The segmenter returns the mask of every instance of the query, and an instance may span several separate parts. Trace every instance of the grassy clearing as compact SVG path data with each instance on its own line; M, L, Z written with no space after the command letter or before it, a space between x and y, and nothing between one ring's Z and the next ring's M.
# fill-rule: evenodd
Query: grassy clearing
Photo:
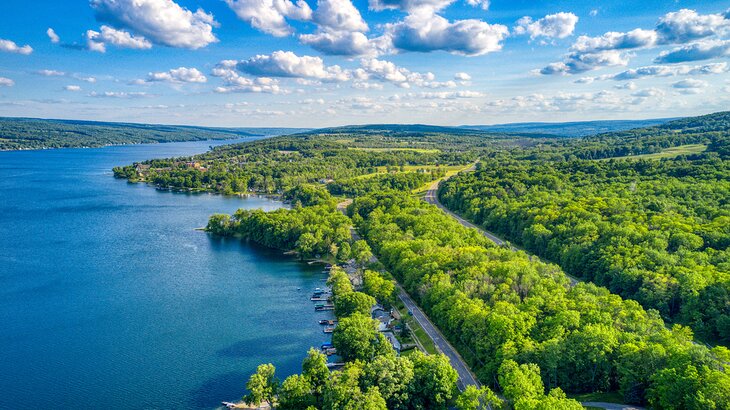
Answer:
M593 393L588 393L576 395L568 395L569 397L577 400L581 402L601 402L622 404L624 401L623 396L618 392L608 392L604 393L600 392L595 392Z
M438 352L432 340L429 338L424 330L412 316L408 315L408 311L400 300L399 300L396 306L404 322L408 323L411 330L411 337L417 340L417 344L420 344L428 354L437 354Z
M441 151L437 149L425 149L421 148L397 147L372 148L365 147L349 147L349 149L356 150L376 152L383 152L402 151L406 151L429 154L430 153L440 153Z
M668 148L657 153L616 157L601 159L602 162L610 159L653 159L674 158L681 155L699 154L703 152L707 149L707 145L703 144L690 144Z

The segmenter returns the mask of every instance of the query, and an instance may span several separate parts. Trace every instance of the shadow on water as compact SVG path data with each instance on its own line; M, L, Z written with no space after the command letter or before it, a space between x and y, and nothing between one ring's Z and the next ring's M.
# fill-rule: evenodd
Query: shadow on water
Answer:
M206 381L198 388L191 392L190 397L190 405L194 408L205 408L209 409L219 407L222 400L236 400L238 397L229 397L232 392L239 391L241 398L245 393L245 385L247 380L250 375L242 371L234 371L218 375Z

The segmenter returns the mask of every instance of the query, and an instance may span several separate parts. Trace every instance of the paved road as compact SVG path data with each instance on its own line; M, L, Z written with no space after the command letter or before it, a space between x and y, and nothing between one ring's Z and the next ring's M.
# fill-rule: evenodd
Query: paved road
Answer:
M436 327L428 318L402 287L398 284L399 297L410 312L412 312L414 318L433 341L438 350L449 358L452 366L457 372L459 376L457 383L459 389L463 391L467 386L472 385L477 387L481 386L479 382L463 359Z
M486 237L497 245L500 246L504 246L508 244L507 242L490 232L470 222L451 211L442 204L439 201L437 193L440 182L449 178L447 177L433 182L423 199L427 202L436 206L453 218L463 226L476 229ZM566 276L569 278L571 286L575 286L580 280L566 273ZM510 249L517 252L520 249L510 244L509 245Z

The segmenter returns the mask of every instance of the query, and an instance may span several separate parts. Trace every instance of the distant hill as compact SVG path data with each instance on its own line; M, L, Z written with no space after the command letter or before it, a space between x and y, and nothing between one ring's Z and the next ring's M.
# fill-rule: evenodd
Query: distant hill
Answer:
M221 140L245 137L279 135L307 131L307 129L295 128L223 128L150 124L122 123L26 118L6 118L0 118L0 150L39 149L50 148L92 147L121 144L154 143L205 140Z
M635 120L611 120L589 121L556 123L544 122L534 122L487 125L468 125L460 126L459 128L494 132L548 134L566 137L579 137L611 132L622 131L637 128L644 128L664 124L677 118L665 118L663 119Z
M319 129L315 129L311 131L319 134L324 133L353 133L357 132L376 133L397 133L401 135L406 134L438 134L436 133L463 135L483 135L497 137L520 137L543 138L553 138L558 136L546 133L516 130L507 131L493 130L486 130L464 127L439 126L422 124L370 124L366 125L352 125Z

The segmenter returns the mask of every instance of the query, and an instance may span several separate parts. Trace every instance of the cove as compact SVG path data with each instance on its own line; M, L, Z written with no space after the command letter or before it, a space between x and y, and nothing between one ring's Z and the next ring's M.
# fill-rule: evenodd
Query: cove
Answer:
M216 195L172 193L112 178L111 167L151 158L189 155L206 151L209 146L225 142L197 142L120 146L90 149L0 152L0 376L0 408L75 408L192 409L217 407L222 400L237 400L244 393L246 380L259 363L274 362L280 379L298 371L308 348L329 340L316 322L326 314L313 311L309 291L323 284L322 267L311 267L276 251L237 241L214 238L193 228L204 226L212 212L232 213L239 208L277 209L282 203L264 198L243 199Z

